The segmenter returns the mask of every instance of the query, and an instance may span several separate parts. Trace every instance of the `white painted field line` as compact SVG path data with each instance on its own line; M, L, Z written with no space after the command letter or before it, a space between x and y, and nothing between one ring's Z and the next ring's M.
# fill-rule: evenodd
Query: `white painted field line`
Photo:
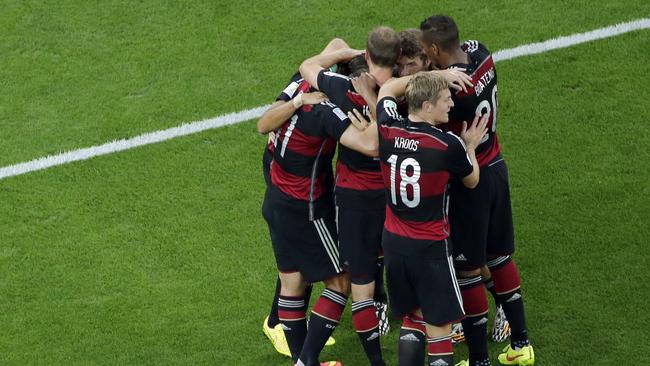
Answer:
M265 105L251 109L228 114L205 120L183 124L169 129L147 133L134 137L115 141L99 145L40 158L25 162L0 168L0 180L10 177L69 163L138 147L200 132L205 130L217 128L246 121L260 117L269 106ZM535 54L605 38L611 37L630 32L650 28L650 17L636 20L590 31L552 39L542 42L524 45L509 49L498 51L493 54L495 62L507 60L523 56Z

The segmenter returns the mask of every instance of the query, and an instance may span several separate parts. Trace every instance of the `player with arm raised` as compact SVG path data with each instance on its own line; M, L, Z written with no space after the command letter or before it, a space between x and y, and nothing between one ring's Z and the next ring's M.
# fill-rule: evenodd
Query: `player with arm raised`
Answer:
M380 283L376 283L378 269L377 260L381 250L381 236L385 211L385 201L379 163L377 159L365 156L340 144L336 169L336 182L335 193L338 216L339 239L343 263L350 276L352 284L353 311L352 315L354 327L371 365L384 365L381 351L379 335L382 331L376 309L385 311L385 299L378 299L376 306L374 299L383 287ZM374 84L381 85L392 76L392 69L399 55L399 40L396 33L388 27L377 27L369 33L364 56L368 64L369 74L364 76L365 81L370 82L372 90L363 97L355 88L351 78L328 71L331 65L348 60L360 55L362 51L346 48L327 54L320 54L307 59L300 66L300 74L316 88L324 93L345 112L350 112L355 109L362 111L365 116L370 116L374 112L377 94ZM382 324L387 329L388 321Z
M497 120L497 74L491 54L483 44L477 41L470 41L460 44L458 27L450 16L434 15L424 20L421 25L423 47L434 65L443 69L461 67L471 76L474 86L465 92L460 92L453 95L455 105L450 114L449 129L457 132L462 126L461 121L476 113L489 117L488 131L477 149L477 157L481 172L481 182L475 190L468 190L460 184L452 184L451 190L453 197L450 204L451 234L454 241L454 256L467 317L462 323L470 352L469 365L489 365L486 334L486 326L488 307L486 295L481 282L481 268L487 264L491 273L497 300L501 304L512 329L511 343L498 358L503 365L531 365L535 362L533 348L529 343L518 271L511 256L514 252L514 236L507 170L496 132Z
M268 134L267 144L264 150L262 162L264 177L267 189L271 183L270 168L273 157L273 152L275 139L275 135L274 131L279 128L303 105L311 105L320 103L328 99L322 92L304 93L298 93L298 87L302 81L300 73L294 74L285 88L278 96L275 101L261 117L257 124L257 129L259 133ZM277 352L288 357L292 357L278 317L278 302L281 286L279 276L276 282L275 292L269 314L264 320L262 328L263 332L269 339ZM310 284L306 289L305 298L308 304L312 288ZM332 345L336 342L331 337L325 345Z
M337 234L334 219L334 206L329 192L333 189L331 161L337 140L349 147L371 156L377 154L377 129L361 131L350 125L350 120L339 108L328 102L310 106L301 106L278 131L275 142L273 161L271 165L271 183L267 191L263 208L263 213L269 227L281 283L281 291L278 303L278 314L294 361L297 365L318 366L318 356L324 344L338 324L349 294L349 281L342 271L339 259ZM308 332L306 325L305 287L307 283L325 282L325 290L312 309ZM303 81L298 91L308 92L309 85Z
M382 243L385 254L388 291L393 312L404 319L399 342L399 366L422 365L424 360L424 344L428 346L428 365L453 365L453 352L450 335L451 323L464 317L462 301L452 262L447 215L448 183L453 176L459 179L470 189L479 183L479 170L474 151L486 131L486 117L480 120L476 117L469 129L465 123L460 138L452 133L446 133L437 127L447 122L449 109L453 106L447 80L437 72L423 72L393 80L381 87L377 109L380 139L380 157L387 204ZM404 119L397 113L397 98L405 93L409 111L408 118ZM425 325L426 334L419 331L421 323Z

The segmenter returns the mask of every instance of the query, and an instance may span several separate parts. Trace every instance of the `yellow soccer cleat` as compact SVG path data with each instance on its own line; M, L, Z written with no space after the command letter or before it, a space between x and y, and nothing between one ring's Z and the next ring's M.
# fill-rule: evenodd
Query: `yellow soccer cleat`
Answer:
M326 346L333 346L336 342L335 340L331 335L326 342L325 345Z
M277 324L276 326L272 328L268 326L268 315L264 320L262 329L264 334L268 337L276 351L284 356L291 357L291 353L286 340L281 324Z
M470 366L469 362L468 360L465 360L461 361L458 363L454 365L456 366Z
M320 366L342 366L342 363L338 361L329 361L327 362L322 362L321 361Z
M510 365L529 366L534 365L535 358L534 353L533 347L529 345L517 350L513 349L508 345L503 349L503 353L499 354L498 358L499 362L503 365Z

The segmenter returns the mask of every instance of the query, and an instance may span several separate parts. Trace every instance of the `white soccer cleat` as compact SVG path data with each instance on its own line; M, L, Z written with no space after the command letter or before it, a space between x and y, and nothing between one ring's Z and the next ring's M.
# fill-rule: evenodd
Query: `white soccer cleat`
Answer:
M507 320L502 306L500 305L496 308L496 312L495 316L493 329L492 333L492 337L493 341L497 342L501 342L505 341L509 337L511 333L511 329L508 320Z
M451 335L452 343L455 344L465 341L464 331L461 323L460 322L458 323L454 323L452 326L452 330Z
M390 330L390 327L387 315L387 304L382 302L375 302L375 312L379 322L379 335L383 336L387 335Z

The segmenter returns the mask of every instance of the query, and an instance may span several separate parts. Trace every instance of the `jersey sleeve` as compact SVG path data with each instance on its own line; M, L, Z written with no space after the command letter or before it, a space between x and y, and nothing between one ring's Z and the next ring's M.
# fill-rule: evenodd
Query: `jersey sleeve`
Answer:
M446 133L452 137L449 140L448 170L456 177L463 178L472 173L473 167L471 160L467 153L466 147L461 138L451 132Z
M283 101L287 102L291 100L295 96L299 86L303 79L298 71L291 78L288 84L282 92L276 97L276 101Z
M376 108L378 125L390 125L394 123L403 120L401 116L398 112L398 107L397 100L390 96L386 96L379 101Z
M317 80L319 90L327 95L331 102L344 108L349 102L347 95L348 91L353 89L351 81L347 76L335 73L325 69L324 69L319 72Z
M319 114L320 116L319 120L324 133L328 136L333 138L338 141L346 130L351 124L351 122L345 113L337 106L327 102L317 106L321 110Z

